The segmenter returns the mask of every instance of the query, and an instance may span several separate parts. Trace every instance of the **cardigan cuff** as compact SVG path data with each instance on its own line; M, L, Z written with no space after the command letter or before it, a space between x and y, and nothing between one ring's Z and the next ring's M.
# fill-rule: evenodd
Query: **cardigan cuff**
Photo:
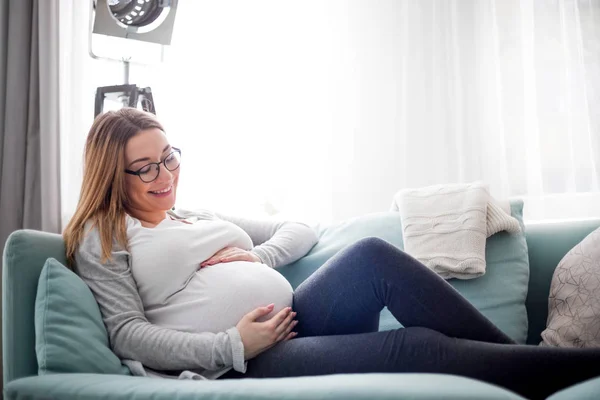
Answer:
M229 336L231 345L233 366L234 370L235 370L241 373L246 373L247 363L244 356L244 346L241 337L237 328L234 327L227 330L226 332Z
M272 268L273 268L273 266L270 261L267 252L262 249L259 247L254 247L251 251L252 253L256 255L260 258L262 263Z

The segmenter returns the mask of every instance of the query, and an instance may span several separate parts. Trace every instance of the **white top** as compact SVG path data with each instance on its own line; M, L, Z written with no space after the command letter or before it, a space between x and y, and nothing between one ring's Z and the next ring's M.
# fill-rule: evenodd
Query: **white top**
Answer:
M217 264L200 269L201 263L223 248L231 246L250 251L253 247L252 238L242 229L229 221L219 220L188 219L188 223L168 217L153 228L143 227L138 219L127 216L127 233L131 255L131 270L137 285L147 319L151 323L172 329L189 332L222 332L236 325L244 315L258 307L274 303L276 307L267 318L285 307L292 306L293 288L280 273L263 263L240 261Z

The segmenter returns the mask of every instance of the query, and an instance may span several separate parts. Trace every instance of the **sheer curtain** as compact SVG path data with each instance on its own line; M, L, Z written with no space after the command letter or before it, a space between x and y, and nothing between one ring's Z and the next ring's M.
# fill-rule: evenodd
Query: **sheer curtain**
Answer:
M350 35L356 69L353 85L357 90L358 103L353 132L354 157L349 174L339 171L342 181L333 202L344 206L343 215L351 215L356 206L363 210L381 208L391 193L397 189L438 183L480 180L488 182L497 197L517 196L525 199L527 219L600 217L598 190L599 132L600 56L600 2L559 0L429 1L354 3L350 10Z
M159 118L165 123L171 142L184 150L178 201L179 207L203 207L251 217L271 216L327 223L370 212L387 210L397 189L441 183L481 180L489 183L495 197L524 197L527 220L600 217L600 196L598 188L600 104L600 2L588 0L403 0L341 0L296 2L227 0L218 2L181 0L172 45L167 51L164 65L131 69L131 83L152 86ZM120 67L83 59L85 51L72 51L71 66L79 78L70 87L74 112L86 103L67 131L71 149L79 147L92 120L92 92L81 103L82 88L121 83ZM65 219L76 201L78 177L70 168L65 205ZM89 68L73 67L76 63L89 64ZM76 21L87 25L87 15ZM77 166L76 157L71 157L70 165Z

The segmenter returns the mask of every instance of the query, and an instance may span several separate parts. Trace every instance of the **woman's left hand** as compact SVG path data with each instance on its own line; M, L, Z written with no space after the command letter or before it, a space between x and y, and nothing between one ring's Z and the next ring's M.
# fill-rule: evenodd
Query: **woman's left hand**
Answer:
M262 261L258 256L251 252L235 247L225 247L216 253L211 257L200 264L200 268L203 268L212 265L225 262L240 261L258 262L261 263Z

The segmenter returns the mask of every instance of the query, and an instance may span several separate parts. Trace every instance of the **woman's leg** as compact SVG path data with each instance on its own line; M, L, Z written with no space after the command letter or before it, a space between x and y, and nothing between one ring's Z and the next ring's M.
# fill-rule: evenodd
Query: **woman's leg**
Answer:
M297 313L299 337L348 334L378 331L379 312L386 306L400 323L406 327L417 326L429 328L448 336L497 343L515 343L503 333L466 300L447 282L415 259L379 238L365 238L340 251L298 287L294 294L294 309Z
M531 399L544 398L554 392L590 378L600 376L600 349L568 349L521 345L510 345L451 338L426 328L413 327L403 329L347 335L304 337L282 342L249 361L246 375L231 370L222 379L243 378L258 378L321 375L337 373L374 373L409 372L451 374L480 380L507 388Z

